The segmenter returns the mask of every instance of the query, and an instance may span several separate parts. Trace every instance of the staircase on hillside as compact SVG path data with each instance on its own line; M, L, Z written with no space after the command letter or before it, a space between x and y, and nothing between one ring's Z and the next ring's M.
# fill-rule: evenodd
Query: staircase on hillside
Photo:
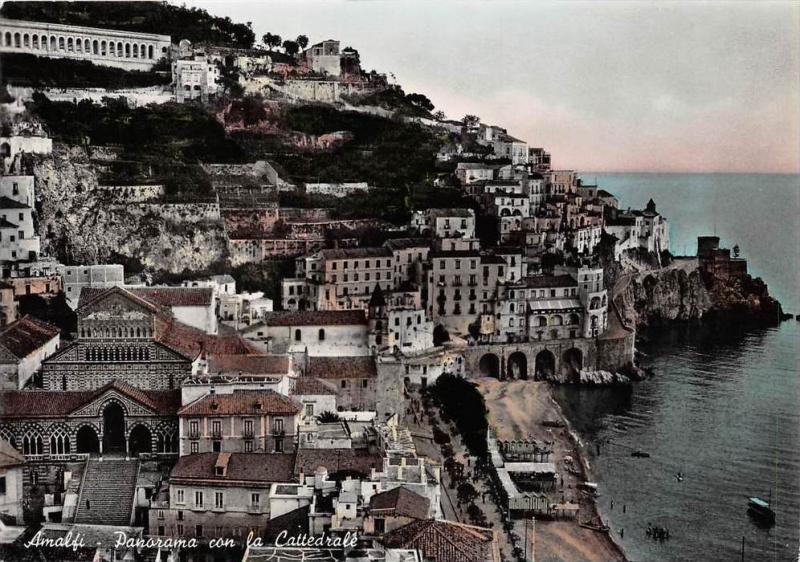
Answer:
M89 459L87 463L80 493L74 522L108 525L130 526L138 472L138 460L103 460Z

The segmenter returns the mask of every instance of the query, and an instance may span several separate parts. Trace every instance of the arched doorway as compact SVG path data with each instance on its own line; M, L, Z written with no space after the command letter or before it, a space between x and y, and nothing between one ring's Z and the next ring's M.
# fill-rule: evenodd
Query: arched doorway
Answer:
M113 452L125 452L125 428L124 411L120 404L113 402L106 406L103 412L103 444L104 452L108 453Z
M500 361L497 355L488 353L481 357L479 364L479 372L481 376L488 377L492 377L500 379Z
M141 453L148 453L152 452L152 435L149 429L143 425L138 425L130 432L129 443L130 456L137 456Z
M543 350L536 355L535 362L535 369L534 380L548 380L555 374L555 357L551 351Z
M527 359L524 353L518 351L513 353L508 357L507 364L507 377L510 379L520 379L527 380L528 376L527 369Z
M83 426L78 431L76 435L76 445L78 453L99 453L99 440L96 431L90 426Z
M576 348L571 348L563 353L562 360L562 371L568 378L568 380L578 379L580 370L583 368L583 361L582 352Z

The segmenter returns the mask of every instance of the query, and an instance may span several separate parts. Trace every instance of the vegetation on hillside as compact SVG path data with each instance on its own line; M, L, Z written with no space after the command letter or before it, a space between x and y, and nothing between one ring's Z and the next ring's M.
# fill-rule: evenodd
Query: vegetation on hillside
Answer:
M449 419L454 422L465 443L471 454L484 459L488 451L487 438L487 431L488 427L486 406L483 397L474 384L460 377L448 374L444 374L437 378L436 383L428 389L436 404L441 408L443 421Z
M157 71L161 66L163 70L169 70L166 64L157 65L153 71L129 71L117 68L95 65L90 61L82 61L66 59L55 59L20 53L5 53L0 56L0 64L2 83L16 86L40 88L47 87L61 87L120 89L167 85L171 82L171 74Z
M235 23L228 17L223 18L211 15L203 9L176 5L166 2L132 1L121 2L111 1L42 2L36 1L5 1L0 9L0 16L7 18L115 29L170 35L175 43L186 38L195 43L203 43L240 48L250 48L256 39L249 22L245 24Z

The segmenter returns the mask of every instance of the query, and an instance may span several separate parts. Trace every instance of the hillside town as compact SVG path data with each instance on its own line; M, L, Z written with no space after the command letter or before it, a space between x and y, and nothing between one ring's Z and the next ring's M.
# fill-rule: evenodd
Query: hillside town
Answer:
M333 38L314 43L307 38L246 47L194 42L179 36L3 17L0 21L0 53L4 57L33 57L123 73L152 73L161 83L135 88L5 81L0 144L0 547L9 561L35 533L47 538L88 537L78 560L182 560L194 550L228 544L238 560L289 535L358 537L358 548L319 549L318 559L433 561L437 562L531 560L527 524L533 518L544 534L541 552L558 552L558 544L546 542L548 524L583 541L596 541L599 559L625 560L595 517L591 476L557 409L536 411L545 427L512 437L469 405L479 378L547 384L624 384L641 377L635 354L636 325L615 298L637 274L692 266L734 279L747 274L747 264L710 237L701 239L698 258L678 260L671 255L669 224L652 199L643 209L625 208L613 194L583 178L577 170L553 169L549 152L473 115L447 120L422 94L405 94L391 76L362 69L358 51ZM196 158L182 179L168 175L149 154L134 153L123 141L105 142L100 127L68 136L56 110L84 105L110 111L203 111L227 139L247 140L243 158ZM360 118L437 139L429 153L431 171L413 188L390 183L355 158L381 158L380 140L360 145ZM323 130L289 129L305 111L320 112ZM359 163L344 174L327 159L351 148L342 164ZM114 544L114 532L145 541L137 546ZM42 551L42 560L67 560L58 548ZM280 148L253 150L266 137Z

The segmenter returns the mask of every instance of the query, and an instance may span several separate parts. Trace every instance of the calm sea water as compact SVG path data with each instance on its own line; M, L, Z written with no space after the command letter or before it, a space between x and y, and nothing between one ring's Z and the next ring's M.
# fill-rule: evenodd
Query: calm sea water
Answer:
M600 508L618 537L624 528L623 544L632 560L661 561L706 560L740 560L744 536L745 561L797 560L800 540L800 323L791 320L776 328L720 334L707 330L685 328L649 334L649 342L640 345L657 375L626 390L559 388L557 397L591 451L590 459L601 488ZM651 196L672 224L671 242L675 253L695 253L696 235L716 232L727 246L739 245L752 273L763 277L788 312L798 313L800 177L773 175L597 175L597 183L618 195L622 206L642 207ZM746 496L770 496L777 513L777 525L770 530L760 529L746 516ZM672 538L662 544L650 540L645 533L648 523L669 528ZM650 452L651 458L633 458L630 453L637 448ZM685 477L681 483L674 477L679 470ZM583 174L591 182L594 174Z

